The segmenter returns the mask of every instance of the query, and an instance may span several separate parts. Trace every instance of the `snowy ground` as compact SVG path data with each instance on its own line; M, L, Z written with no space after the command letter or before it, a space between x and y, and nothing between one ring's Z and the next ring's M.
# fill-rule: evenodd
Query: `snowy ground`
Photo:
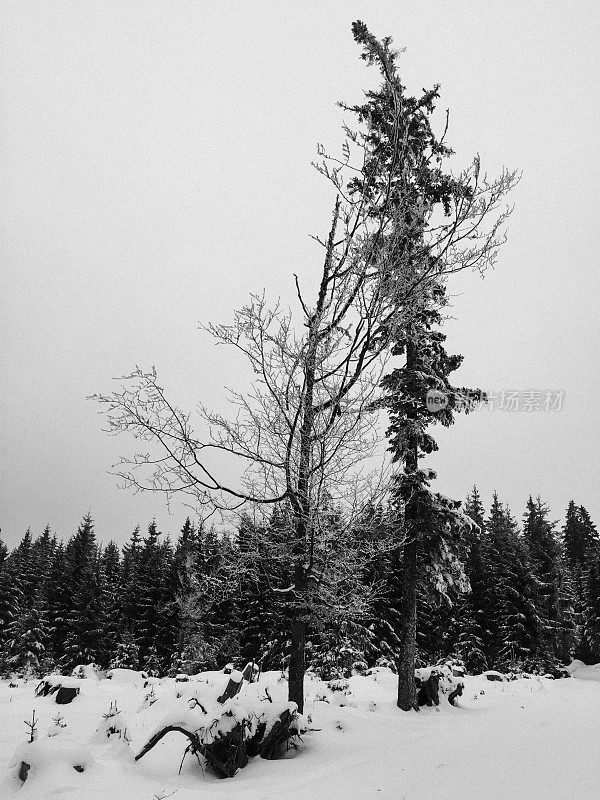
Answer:
M164 680L155 690L157 701L148 707L142 683L81 680L81 694L69 705L57 706L53 697L34 697L35 681L11 689L6 681L0 683L0 800L50 800L150 800L171 795L175 800L310 800L422 800L551 800L555 798L585 800L600 797L600 668L574 669L575 677L555 681L542 678L490 683L483 677L467 677L465 692L453 708L442 695L439 709L425 708L419 713L402 714L394 705L395 677L385 669L371 676L350 678L351 696L344 697L315 679L309 680L306 713L311 715L314 730L305 734L299 749L280 762L255 759L232 779L218 780L189 756L177 774L187 740L173 732L136 764L122 743L107 744L94 732L113 701L127 718L132 752L136 754L175 701L176 684ZM59 735L69 756L77 746L86 762L84 773L77 772L57 755L52 762L32 771L23 785L10 765L17 747L27 739L24 722L35 708L39 721L39 741L44 739L52 717L60 710L66 726ZM228 677L217 672L203 675L204 683L178 685L187 693L208 691L207 680L217 688L224 688ZM260 691L268 686L274 699L285 699L286 687L275 672L261 677Z

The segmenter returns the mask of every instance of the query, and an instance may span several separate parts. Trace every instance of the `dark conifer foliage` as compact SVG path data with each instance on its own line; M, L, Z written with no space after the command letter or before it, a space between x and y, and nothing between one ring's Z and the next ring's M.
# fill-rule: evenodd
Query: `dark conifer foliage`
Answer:
M265 669L286 669L289 657L291 563L285 545L291 529L289 509L279 504L268 517L241 516L237 530L230 536L187 519L174 546L151 522L143 539L137 527L121 552L113 541L99 547L91 515L86 515L75 534L63 545L47 526L37 538L28 530L12 552L0 545L0 669L4 674L39 675L56 669L67 673L79 664L93 662L102 668L121 667L161 674L222 668L229 660L240 666L254 659ZM424 571L429 579L418 582L417 660L420 665L458 657L472 673L488 668L553 672L575 655L588 663L600 662L600 545L597 530L586 509L571 502L560 534L541 500L528 499L522 529L495 493L488 513L475 486L463 506L477 527L467 528L451 551L438 546L448 540L433 526L421 544ZM394 543L399 520L396 508L367 506L351 534L365 556L358 568L361 584L373 591L369 610L339 619L324 615L309 626L307 652L310 666L325 678L338 677L379 663L395 667L402 635L403 548ZM342 520L333 506L324 510L324 524L330 525L333 543Z
M548 519L549 510L538 497L535 502L529 497L523 522L523 531L524 539L528 546L533 573L538 583L537 607L541 623L540 642L538 652L551 660L565 658L569 654L563 652L564 633L569 626L569 621L563 609L563 580L564 565L561 547L555 532L556 524Z

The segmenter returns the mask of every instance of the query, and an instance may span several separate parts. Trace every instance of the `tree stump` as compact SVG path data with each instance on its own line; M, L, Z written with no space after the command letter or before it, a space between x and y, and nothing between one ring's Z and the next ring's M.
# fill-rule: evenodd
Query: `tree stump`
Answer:
M464 683L459 682L456 688L452 691L448 697L448 701L453 707L455 704L455 700L457 697L462 695L464 687Z
M440 676L438 672L432 671L429 677L424 681L417 677L416 678L418 691L417 698L419 706L425 705L430 706L434 705L439 706L439 686Z
M233 777L240 768L244 768L248 764L249 758L246 747L246 732L244 723L238 723L225 735L217 738L209 744L202 745L201 752L219 777Z
M217 703L222 704L227 700L232 698L239 693L244 679L241 673L234 671L231 675L226 688L223 694L217 698Z
M55 684L49 681L43 680L38 684L35 690L35 696L47 696L54 693L60 688L60 684Z
M267 735L260 744L259 751L261 758L268 760L274 760L280 757L283 747L294 734L290 730L294 716L287 708L279 717Z
M62 705L71 703L74 698L79 694L80 690L79 688L75 688L59 686L56 695L55 702Z

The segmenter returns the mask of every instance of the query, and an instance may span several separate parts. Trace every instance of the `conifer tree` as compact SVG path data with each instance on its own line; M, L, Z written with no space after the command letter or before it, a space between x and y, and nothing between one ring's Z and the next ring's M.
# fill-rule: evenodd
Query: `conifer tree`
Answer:
M477 528L467 532L468 553L466 557L465 568L470 586L470 592L464 594L457 607L453 635L453 649L462 660L469 671L477 673L488 668L486 646L489 630L489 608L490 594L488 582L489 578L486 561L488 554L486 550L485 519L485 510L476 486L474 486L465 503L465 513L476 523Z
M150 646L142 663L142 669L150 676L156 677L160 675L162 671L162 666L160 660L159 660L156 646L154 644Z
M383 664L395 670L397 657L400 647L401 617L400 613L402 574L401 549L396 532L392 528L390 516L393 516L395 525L398 521L396 515L390 515L384 507L369 503L357 521L355 537L366 541L367 547L370 542L375 545L373 552L365 559L362 575L363 582L372 590L374 595L369 616L364 622L369 633L365 655L368 665Z
M200 551L200 536L188 516L181 530L175 550L171 569L172 573L171 580L174 594L173 615L174 624L177 630L177 636L173 654L176 664L173 668L177 673L181 671L181 658L186 645L190 638L192 633L193 620L189 612L189 602L193 589L193 577L199 567Z
M84 571L73 595L73 606L68 618L68 631L65 641L61 664L67 670L71 670L79 664L102 663L105 659L105 623L99 567L98 563L91 563Z
M109 664L110 669L123 668L136 670L139 669L139 648L135 637L131 631L125 630L117 646L116 652Z
M35 553L33 538L29 528L20 543L8 559L9 573L12 579L12 583L5 612L9 619L5 635L5 659L7 667L26 675L36 675L40 673L42 659L46 649L49 634L44 593L44 574Z
M179 635L178 624L178 610L176 598L178 588L174 564L175 558L175 552L168 536L159 546L160 578L160 604L157 609L156 632L154 646L161 673L166 672L176 649Z
M34 602L30 607L26 606L19 610L8 629L7 653L6 662L8 668L26 677L39 677L44 653L47 634L47 630Z
M501 504L495 491L485 530L487 542L487 572L489 579L487 593L488 662L496 668L515 669L526 663L531 667L531 659L538 655L541 630L541 622L536 604L537 598L537 583L533 574L528 550L525 543L519 536L518 526L509 509Z
M476 486L474 485L471 493L467 496L464 507L464 512L475 522L479 534L481 534L485 528L485 509L478 490Z
M565 559L571 578L570 588L574 634L574 655L586 663L594 663L597 652L588 637L595 639L595 605L593 595L596 579L595 574L596 564L600 556L600 542L597 530L587 510L582 506L577 506L572 499L568 505L565 522L562 531L562 543Z
M141 592L140 569L141 554L143 546L139 526L134 529L129 541L123 548L123 554L121 570L121 593L120 602L121 624L121 634L126 631L137 639L140 615L140 596Z
M145 659L150 649L156 642L158 626L158 614L161 609L163 601L163 575L161 567L161 552L159 544L159 534L155 521L149 525L147 536L144 538L140 554L137 575L138 592L137 601L137 639L140 650L141 661Z
M452 387L448 376L460 366L463 357L448 355L444 347L445 335L435 328L442 323L441 309L446 304L445 289L440 285L433 285L419 306L414 308L403 329L399 333L392 355L405 356L405 364L385 377L382 384L390 417L389 438L394 460L400 463L401 469L396 481L395 496L404 509L403 579L401 616L403 620L402 647L398 668L399 678L398 706L404 710L418 709L414 672L416 653L418 591L425 565L435 569L440 559L451 555L446 543L457 536L457 545L461 536L470 526L468 519L458 513L459 502L450 501L429 491L429 482L436 474L419 469L419 459L437 449L437 444L426 429L432 424L452 425L455 411L470 409L461 399L467 396L475 401L480 399L481 393ZM426 401L428 391L444 401L440 410L429 408Z
M593 664L600 663L600 557L595 556L590 562L586 571L584 582L584 592L582 602L583 609L582 618L582 655L586 656L586 661Z
M0 671L4 671L6 667L7 649L10 626L18 613L18 603L19 597L17 579L14 565L7 557L0 566Z
M111 540L102 551L99 558L99 568L102 614L104 623L101 652L99 664L106 667L116 651L122 629L122 621L120 613L121 603L121 573L120 552L115 542Z
M564 652L564 634L569 622L564 617L561 600L562 572L562 557L560 545L555 534L556 523L548 520L549 509L541 501L539 496L535 502L529 496L523 523L523 534L528 547L533 571L539 586L537 606L542 625L539 656L551 662L555 659L568 658L568 653Z
M100 578L99 574L98 551L92 518L89 512L84 518L76 533L69 541L65 549L63 563L64 573L62 579L64 581L63 592L59 598L62 608L57 609L61 632L60 651L60 663L65 670L71 669L78 664L96 662L101 658L102 648L101 642L103 627Z

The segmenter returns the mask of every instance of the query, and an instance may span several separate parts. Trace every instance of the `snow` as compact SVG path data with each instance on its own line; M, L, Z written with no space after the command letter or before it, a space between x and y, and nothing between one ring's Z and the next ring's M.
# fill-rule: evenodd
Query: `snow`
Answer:
M170 733L138 763L132 759L166 719L204 726L216 717L223 726L251 710L259 709L272 719L287 705L287 686L278 672L264 673L256 684L245 684L240 694L217 709L213 699L223 691L229 677L221 671L196 675L185 685L170 679L152 682L156 700L151 705L143 701L150 690L137 680L86 680L78 702L59 708L66 726L53 738L45 735L58 711L52 697L35 697L36 681L21 682L17 689L0 680L0 800L148 800L173 793L174 800L298 800L314 797L323 800L481 800L566 800L592 800L600 796L600 744L597 721L600 704L600 665L590 667L574 661L567 670L575 677L553 680L537 676L490 683L485 675L460 678L466 687L453 708L441 693L440 706L406 714L395 707L396 677L386 667L347 679L347 689L334 691L312 674L307 676L304 715L297 722L302 731L298 750L290 750L282 761L253 760L232 779L220 780L189 754L178 771L188 741L180 733ZM39 738L29 745L23 720L30 719L35 708ZM17 772L23 759L32 766L27 780L21 784ZM113 726L105 718L112 706L119 709ZM193 702L194 698L205 704L206 714Z
M85 679L93 679L97 680L100 676L100 671L96 665L92 664L86 665L82 664L75 667L72 671L71 675L78 678Z
M142 684L142 685L148 681L148 675L146 672L133 670L124 668L114 668L109 670L106 674L107 679L115 681L116 683L135 684Z
M592 665L585 665L581 660L573 660L565 669L571 676L580 679L596 681L600 681L600 664Z
M41 681L54 687L73 688L81 689L87 679L83 679L55 674L50 674L43 677Z
M488 680L492 680L504 681L505 677L502 673L495 670L488 670L482 673Z

